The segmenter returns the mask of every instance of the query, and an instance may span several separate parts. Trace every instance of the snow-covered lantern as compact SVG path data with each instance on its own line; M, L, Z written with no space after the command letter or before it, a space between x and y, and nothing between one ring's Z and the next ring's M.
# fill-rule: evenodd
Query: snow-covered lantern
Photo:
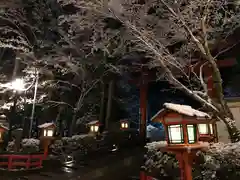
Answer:
M211 120L210 116L206 113L192 108L192 106L169 103L165 103L164 108L157 113L152 119L153 122L161 122L163 125L165 130L166 138L168 146L174 147L179 147L184 145L187 146L194 146L198 144L199 144L199 134L198 125L201 124L208 124Z
M100 125L99 121L92 121L87 124L87 125L90 129L90 133L92 133L97 134L99 131Z
M7 127L1 124L0 125L0 142L1 144L4 140L3 136L5 132L9 130Z
M54 123L52 122L48 123L45 123L38 126L38 127L40 130L40 136L41 144L43 148L44 152L44 158L46 158L48 154L49 146L50 145L52 140L54 139L54 135L56 127Z
M52 123L45 123L38 126L38 128L39 128L41 132L40 133L40 138L53 138L55 130L56 127L54 123L50 122Z
M125 119L121 120L120 121L120 129L123 130L129 129L129 125L130 127L129 122L129 121Z

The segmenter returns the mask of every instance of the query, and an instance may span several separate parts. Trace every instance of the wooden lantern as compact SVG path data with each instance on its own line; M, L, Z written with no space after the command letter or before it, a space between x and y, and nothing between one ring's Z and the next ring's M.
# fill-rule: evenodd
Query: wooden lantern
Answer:
M210 124L212 119L211 118L207 113L196 110L191 107L191 106L168 103L164 103L164 109L160 110L152 119L152 121L157 122L161 122L163 125L165 130L166 138L169 147L191 146L195 146L199 145L199 137L200 139L199 127L202 128L201 125L204 124Z
M44 158L46 158L48 154L48 148L51 143L51 142L54 138L54 135L56 127L54 123L45 123L38 126L38 127L40 130L40 137L41 143L43 147L44 151Z
M38 126L38 128L39 128L41 132L40 133L40 138L50 138L50 139L54 137L55 129L56 127L54 123L45 123Z
M4 133L9 130L7 127L1 124L0 125L0 143L2 143L4 141L3 136Z
M129 129L130 125L129 126L129 121L124 119L125 120L120 120L120 129L123 130Z
M90 129L90 131L88 132L95 134L97 134L99 131L100 125L99 121L92 121L87 124L87 125Z
M199 141L199 124L210 124L211 118L207 113L199 111L194 109L190 106L168 103L164 103L164 109L160 110L151 120L155 122L160 122L164 125L166 137L166 145L162 146L162 150L170 152L176 154L176 158L179 163L179 167L181 171L181 179L188 180L192 180L192 164L197 151L204 149L208 146L208 143Z

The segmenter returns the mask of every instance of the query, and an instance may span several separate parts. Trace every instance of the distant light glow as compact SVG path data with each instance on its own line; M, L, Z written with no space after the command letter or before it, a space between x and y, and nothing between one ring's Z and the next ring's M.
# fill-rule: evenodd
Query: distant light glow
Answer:
M27 90L25 88L25 83L23 79L22 78L18 78L13 81L8 83L2 84L1 83L1 87L10 89L14 91L18 91L19 92Z
M21 78L19 78L11 82L11 89L15 90L20 92L25 90L25 84L23 79Z

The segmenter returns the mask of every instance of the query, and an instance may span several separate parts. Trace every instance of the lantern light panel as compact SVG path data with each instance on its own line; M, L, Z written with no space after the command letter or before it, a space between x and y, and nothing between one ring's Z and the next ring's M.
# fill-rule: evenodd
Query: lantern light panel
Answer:
M128 127L128 123L126 122L121 122L121 128L123 129L127 129Z
M183 134L183 130L182 125L170 125L168 126L169 142L172 144L180 144L184 142Z
M210 130L210 134L213 134L213 124L209 124Z
M209 130L208 132L208 124L200 124L198 125L199 133L200 134L208 134Z
M44 136L47 137L52 137L53 135L53 129L45 129L44 132Z
M94 133L98 132L99 128L99 126L97 125L91 125L90 128L91 132L96 132Z
M192 125L192 124L187 125L187 136L188 142L184 142L184 136L183 129L183 125L179 125L181 124L177 125L169 125L168 128L168 139L170 144L180 144L187 143L191 144L196 143L197 139L197 136L196 125Z
M187 125L187 129L188 139L188 143L191 144L195 143L197 140L196 125Z

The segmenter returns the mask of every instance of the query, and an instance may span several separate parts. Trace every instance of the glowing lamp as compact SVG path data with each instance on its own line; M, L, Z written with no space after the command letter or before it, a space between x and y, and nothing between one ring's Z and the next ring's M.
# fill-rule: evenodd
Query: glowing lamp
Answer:
M125 130L125 129L129 129L129 122L126 120L120 120L120 129Z
M165 131L166 138L168 145L173 147L184 146L194 146L198 144L199 144L199 140L200 132L204 132L205 134L206 130L206 126L207 124L207 129L211 126L208 126L209 123L210 124L211 119L209 115L207 113L203 112L197 110L192 108L191 106L168 103L165 103L164 106L165 108L159 111L152 119L153 122L159 122L163 124ZM210 132L210 128L209 130L208 132Z
M39 137L44 138L52 138L54 136L55 128L56 128L54 123L45 123L40 125L37 127L41 129L41 136Z
M200 132L206 132L206 128L205 124L210 124L211 118L207 113L194 109L190 106L170 103L164 103L164 109L160 110L151 120L155 122L159 122L163 124L165 130L166 140L163 144L158 144L158 148L164 151L170 152L175 154L178 161L181 174L181 179L192 180L192 164L196 155L199 150L203 150L209 146L209 142L200 142L199 139Z
M87 126L90 127L90 133L94 133L95 134L99 132L99 129L100 125L99 121L92 121L88 123Z
M40 138L41 144L43 148L44 152L44 158L46 158L48 154L49 146L54 138L54 134L56 126L55 125L52 121L51 123L45 123L38 126L38 127L41 131Z
M199 138L200 142L201 141L209 142L215 139L216 137L214 136L217 136L217 132L215 124L215 122L212 122L208 123L198 124Z

